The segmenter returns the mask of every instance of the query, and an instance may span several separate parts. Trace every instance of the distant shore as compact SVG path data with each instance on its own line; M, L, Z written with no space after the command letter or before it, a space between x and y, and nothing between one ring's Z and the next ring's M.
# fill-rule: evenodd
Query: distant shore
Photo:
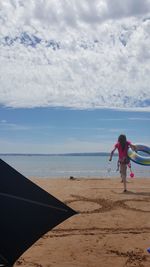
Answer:
M0 153L0 156L12 156L10 155L15 156L109 156L110 153L106 152L83 152L81 153ZM114 154L114 156L116 155L118 154Z
M126 266L129 267L135 266L142 267L146 267L150 266L150 256L146 250L150 245L150 179L130 179L127 184L128 188L127 193L123 193L123 186L119 179L90 179L44 179L35 178L31 180L44 189L77 211L79 214L70 218L50 231L33 245L28 251L26 251L16 263L14 267L22 266L23 267L31 267L35 266L40 267L95 267L111 267L109 266L122 267Z

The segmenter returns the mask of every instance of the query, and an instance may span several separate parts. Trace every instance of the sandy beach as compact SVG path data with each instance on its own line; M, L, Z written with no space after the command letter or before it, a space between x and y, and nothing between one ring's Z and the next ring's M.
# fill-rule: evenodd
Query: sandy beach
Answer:
M128 192L123 193L123 186L119 179L79 179L71 180L67 179L32 179L32 181L77 211L78 214L70 218L56 227L41 238L29 249L21 256L14 266L29 267L103 267L150 267L150 255L147 251L147 248L150 247L150 179L128 179Z

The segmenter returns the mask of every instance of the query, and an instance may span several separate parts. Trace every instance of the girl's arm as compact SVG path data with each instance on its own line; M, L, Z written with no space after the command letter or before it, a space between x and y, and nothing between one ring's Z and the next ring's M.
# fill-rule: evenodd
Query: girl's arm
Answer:
M130 146L132 150L136 151L136 145L131 144L128 146Z
M114 153L116 149L116 147L111 151L109 161L111 161Z

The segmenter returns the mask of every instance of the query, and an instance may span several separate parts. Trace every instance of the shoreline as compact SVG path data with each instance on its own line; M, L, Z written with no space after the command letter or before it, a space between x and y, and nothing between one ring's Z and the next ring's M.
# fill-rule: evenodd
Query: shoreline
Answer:
M114 181L118 180L117 181L121 179L118 175L118 178L117 176L111 177L79 177L73 176L72 175L73 179L70 179L69 175L68 177L44 177L36 176L38 177L32 176L26 176L27 179L35 181L42 180L48 181L51 180L56 180L60 181L65 180L70 180L79 181L86 180L90 180L94 181L95 180L103 181L107 180ZM149 177L135 177L133 178L127 177L127 181L130 182L128 181L132 182L136 180L140 180L145 181L143 180L148 180L150 179L150 175Z
M113 178L83 178L72 180L68 178L55 179L49 178L41 178L37 177L30 180L78 212L78 214L68 219L44 235L29 249L21 256L14 266L29 267L52 267L109 267L114 265L116 267L134 267L150 267L150 254L148 254L147 249L150 245L150 180L146 178L136 179L130 179L127 185L128 189L127 193L123 193L123 186L120 182L119 178L111 179Z

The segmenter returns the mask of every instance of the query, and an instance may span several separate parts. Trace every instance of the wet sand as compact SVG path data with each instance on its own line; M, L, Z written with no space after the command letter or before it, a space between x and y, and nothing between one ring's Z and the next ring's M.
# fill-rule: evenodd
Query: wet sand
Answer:
M79 179L71 180L67 179L31 179L38 185L77 211L78 214L70 218L56 227L41 238L29 249L21 256L14 266L29 267L107 267L150 267L150 255L147 251L147 248L150 247L150 179L128 179L128 192L123 193L123 186L119 179Z

